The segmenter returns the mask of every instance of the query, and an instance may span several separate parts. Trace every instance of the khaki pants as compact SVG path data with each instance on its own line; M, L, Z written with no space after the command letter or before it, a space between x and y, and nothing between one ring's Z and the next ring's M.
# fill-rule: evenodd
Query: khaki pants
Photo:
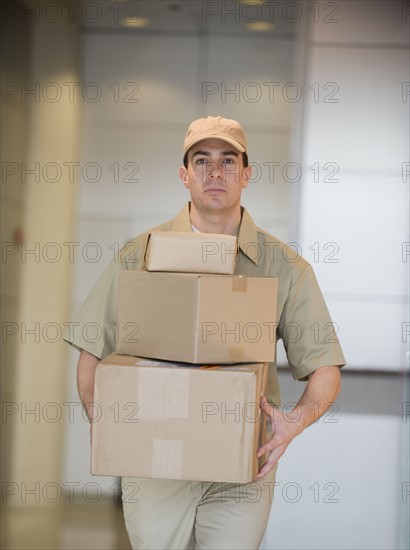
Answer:
M133 550L186 550L190 549L205 550L258 550L267 526L273 495L276 468L263 479L246 484L215 483L172 480L129 478L122 478L124 519Z

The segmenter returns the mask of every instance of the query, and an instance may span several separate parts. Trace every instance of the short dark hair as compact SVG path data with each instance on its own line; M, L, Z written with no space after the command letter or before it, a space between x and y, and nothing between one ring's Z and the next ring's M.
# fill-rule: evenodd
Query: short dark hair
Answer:
M248 157L246 153L242 153L243 163L244 167L247 167L249 164ZM188 150L183 159L183 164L186 169L188 166L188 152L189 152Z

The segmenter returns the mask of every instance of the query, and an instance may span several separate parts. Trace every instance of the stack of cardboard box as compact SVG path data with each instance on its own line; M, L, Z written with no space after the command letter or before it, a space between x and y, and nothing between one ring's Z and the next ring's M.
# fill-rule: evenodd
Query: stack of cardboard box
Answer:
M92 474L109 475L246 483L254 479L258 470L257 450L265 436L259 401L266 382L268 362L274 360L275 346L277 278L234 276L237 256L237 240L232 236L191 233L153 232L149 239L145 258L147 271L123 270L120 275L118 321L118 340L115 352L97 365L95 385L96 418L93 425Z

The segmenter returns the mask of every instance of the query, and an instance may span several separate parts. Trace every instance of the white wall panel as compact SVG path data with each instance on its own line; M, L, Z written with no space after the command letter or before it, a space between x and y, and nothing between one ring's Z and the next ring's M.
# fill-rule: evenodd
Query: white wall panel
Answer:
M320 24L313 24L311 39L316 42L342 43L349 44L355 43L362 44L404 45L408 44L409 34L408 27L410 19L410 11L406 2L393 0L361 0L330 2L324 0L311 4L309 17L311 21L316 21Z
M401 170L401 166L408 156L409 145L408 126L408 103L402 103L402 82L409 81L408 54L407 50L383 49L330 48L312 47L311 52L312 57L311 68L308 78L309 86L315 86L315 82L319 83L319 96L310 89L306 99L306 130L304 148L305 163L309 166L316 162L323 164L330 161L335 162L344 170ZM326 83L334 83L325 90ZM328 102L338 99L337 103Z
M81 190L80 213L121 218L131 215L136 217L147 210L158 210L168 213L165 218L171 217L174 211L178 211L185 201L185 189L178 175L178 170L182 163L182 145L185 128L180 130L167 127L142 130L123 125L119 127L111 127L87 126L84 133L83 164L96 161L101 167L102 178L97 183L91 183L84 181Z
M86 101L84 115L86 121L110 121L116 124L147 123L160 128L171 123L184 124L196 117L196 106L198 47L196 38L189 37L163 36L159 41L157 35L140 37L136 36L114 36L109 38L105 35L86 34L85 42L84 85L88 85L87 92L90 98L97 97L99 91L102 97L97 101ZM92 81L101 89L91 85Z
M127 226L127 240L130 240L151 228L155 227L175 217L186 202L181 202L177 209L171 212L164 212L164 210L155 210L148 208L145 215L141 215L130 217ZM162 205L165 210L166 205ZM188 194L185 199L188 200Z
M293 93L297 94L297 90L293 87L285 87L292 79L293 46L291 41L269 40L265 39L219 38L214 37L211 41L209 47L209 69L207 75L206 82L212 83L205 90L202 100L205 101L206 115L221 114L226 117L240 120L245 126L284 127L289 127L293 103L285 98L293 99ZM232 89L236 93L227 93Z
M337 334L344 352L347 364L355 368L374 370L390 370L403 371L406 363L406 344L402 341L409 337L403 336L407 319L407 311L405 302L384 300L380 297L372 297L368 300L360 297L342 297L325 294L327 303L334 325L338 330ZM322 332L321 337L331 336L330 329Z
M398 514L401 506L406 507L402 501L399 465L400 456L401 418L392 416L345 414L341 412L332 417L323 417L291 443L279 464L269 526L261 548L266 550L275 548L294 550L367 550L371 549L388 550L399 547Z
M340 338L348 363L354 368L401 369L405 363L405 346L402 342L402 324L406 319L405 307L409 264L403 256L403 245L408 239L408 193L403 170L408 159L409 141L408 103L403 100L403 83L409 82L408 55L408 33L403 30L402 11L404 5L397 2L360 2L327 3L337 6L339 21L334 24L310 21L304 80L310 92L304 99L304 114L301 140L303 175L299 197L299 242L305 256L313 265L336 322L341 322ZM318 183L314 182L314 170L319 169ZM326 5L321 1L318 5L322 11ZM324 181L330 175L335 182Z
M126 236L126 226L123 220L107 219L102 218L98 219L79 219L77 223L77 236L72 246L74 262L74 279L75 281L73 297L77 304L81 305L102 274L112 259L117 259L119 249L123 246Z
M289 187L293 184L285 180L283 174L287 177L286 167L289 161L288 154L289 134L262 133L253 131L248 131L247 135L249 143L249 160L252 166L252 177L242 196L242 203L249 211L252 217L260 223L264 229L268 230L267 225L270 227L285 222L287 225ZM290 178L295 177L289 171Z
M398 205L405 205L408 198L407 186L401 181L401 177L384 177L380 175L358 175L346 174L342 172L337 175L339 183L303 183L302 187L301 226L302 230L300 244L305 258L312 263L323 291L344 294L353 294L396 296L405 295L407 288L407 280L403 252L405 248L404 242L408 240L408 214L405 208L399 208Z

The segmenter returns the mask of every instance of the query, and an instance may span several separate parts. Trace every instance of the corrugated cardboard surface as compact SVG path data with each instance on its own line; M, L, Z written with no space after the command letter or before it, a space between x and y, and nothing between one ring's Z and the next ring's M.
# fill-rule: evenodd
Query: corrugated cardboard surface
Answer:
M117 353L191 363L215 363L270 362L274 360L275 351L277 279L265 277L251 277L181 273L161 273L122 270L120 274Z
M188 232L154 231L150 233L145 256L146 267L148 271L160 271L202 273L231 274L235 272L238 249L237 237L229 235Z
M260 396L263 392L268 364L246 364L214 367L210 368L159 363L129 356L121 356L113 354L97 365L95 384L96 420L93 425L92 448L92 473L96 475L108 475L138 477L246 483L255 478L259 466L256 457L256 451L264 437L263 432L266 423L259 407Z

